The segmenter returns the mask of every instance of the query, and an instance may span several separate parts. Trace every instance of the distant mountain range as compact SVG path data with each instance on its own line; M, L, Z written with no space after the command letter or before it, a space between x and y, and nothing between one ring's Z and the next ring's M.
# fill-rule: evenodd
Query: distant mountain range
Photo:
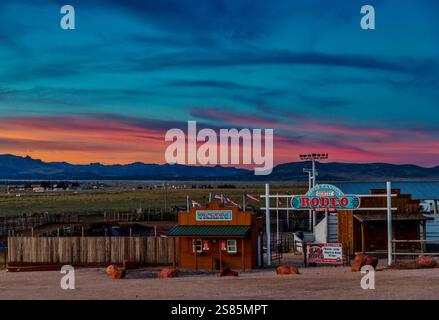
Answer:
M28 157L21 157L13 155L0 155L0 179L23 180L31 179L42 180L204 180L208 180L281 181L308 181L308 176L302 169L310 166L310 162L294 162L277 165L269 176L255 176L252 170L218 166L208 167L164 164L147 164L138 162L125 165L105 165L98 163L94 163L86 165L75 165L64 162L46 162ZM414 165L398 165L382 163L359 164L349 163L318 163L317 167L319 171L318 181L380 181L388 179L397 180L439 180L439 166L432 168L426 168Z

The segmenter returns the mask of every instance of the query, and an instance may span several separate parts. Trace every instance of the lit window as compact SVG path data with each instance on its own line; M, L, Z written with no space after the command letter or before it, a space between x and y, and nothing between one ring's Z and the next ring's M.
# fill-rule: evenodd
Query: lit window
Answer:
M209 251L209 240L203 240L203 250L205 251Z
M193 241L193 252L195 252L195 249L197 253L202 253L202 241L201 239L197 239Z
M220 247L222 251L226 251L227 249L226 240L221 240L220 243Z
M236 253L237 251L237 241L235 240L227 240L227 252L230 253Z

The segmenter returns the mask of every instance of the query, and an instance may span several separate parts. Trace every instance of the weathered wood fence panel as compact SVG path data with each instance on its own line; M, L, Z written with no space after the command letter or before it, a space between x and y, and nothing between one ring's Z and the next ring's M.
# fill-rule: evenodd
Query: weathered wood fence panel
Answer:
M104 266L112 263L119 264L126 260L135 261L142 265L169 265L173 263L175 253L175 262L178 263L179 256L178 249L178 239L175 239L175 249L174 246L174 239L163 237L8 237L8 254L7 259L9 265L32 264L52 264L89 265Z

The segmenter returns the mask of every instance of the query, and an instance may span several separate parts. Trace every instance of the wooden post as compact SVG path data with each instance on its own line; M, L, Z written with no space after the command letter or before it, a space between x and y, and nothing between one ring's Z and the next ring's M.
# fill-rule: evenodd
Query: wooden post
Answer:
M220 267L220 271L222 267L222 251L221 244L222 240L219 240L219 251Z
M304 264L306 268L308 266L307 257L307 242L303 241L302 242L302 249L304 256Z
M245 273L245 239L243 239L245 238L241 239L241 247L242 263L242 269Z
M392 240L397 239L396 232L396 223L393 223L392 226Z
M176 241L174 236L173 238L173 268L177 267L176 266Z
M427 230L426 221L424 221L422 222L423 232L423 240L427 240L427 235L426 237Z
M423 238L424 242L422 244L422 252L423 254L426 250L426 242L427 238L426 236L427 230L426 221L424 221L422 222L423 232Z
M362 252L365 253L365 237L364 226L364 222L361 222L361 242Z

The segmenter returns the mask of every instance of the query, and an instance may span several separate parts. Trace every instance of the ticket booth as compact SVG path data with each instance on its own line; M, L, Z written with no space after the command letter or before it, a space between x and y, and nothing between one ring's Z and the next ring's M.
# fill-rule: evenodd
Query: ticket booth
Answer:
M169 231L168 235L179 239L178 243L179 257L179 267L185 269L192 269L217 270L223 267L227 267L244 270L258 267L262 261L262 222L254 213L240 210L236 207L226 207L220 203L210 203L202 208L192 208L188 211L180 212L178 216L178 224Z

